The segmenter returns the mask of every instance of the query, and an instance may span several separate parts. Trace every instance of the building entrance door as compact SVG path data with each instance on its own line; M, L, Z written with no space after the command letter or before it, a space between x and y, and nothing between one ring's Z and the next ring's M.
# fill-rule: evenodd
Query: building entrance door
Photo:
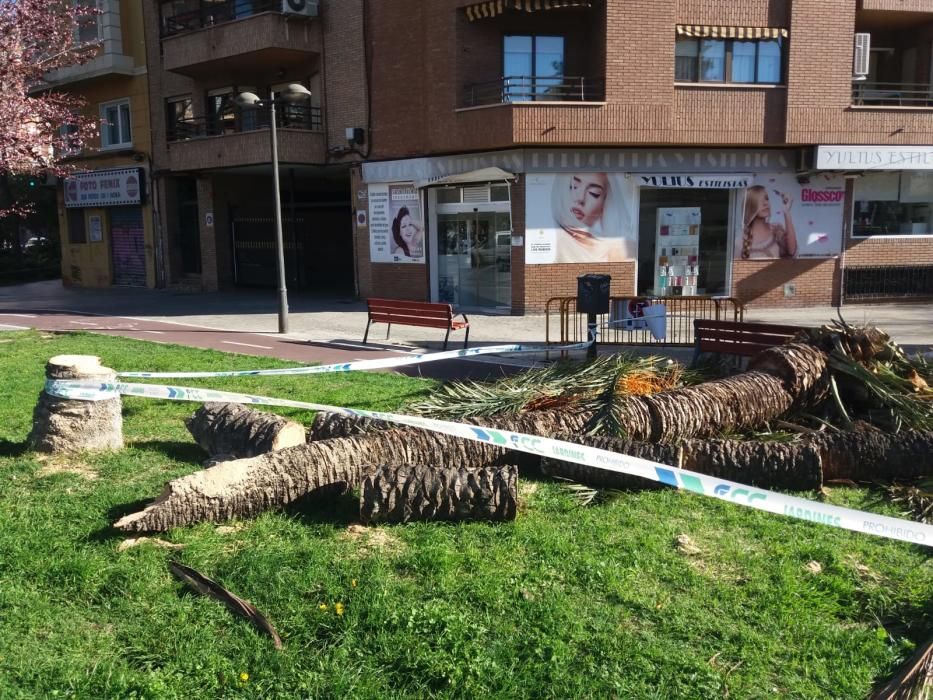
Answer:
M145 246L142 209L137 206L127 206L125 207L114 207L109 210L111 229L111 239L114 286L146 286Z
M494 309L509 309L511 305L511 220L509 211L476 211L456 213L437 213L436 239L438 268L437 300L467 307Z

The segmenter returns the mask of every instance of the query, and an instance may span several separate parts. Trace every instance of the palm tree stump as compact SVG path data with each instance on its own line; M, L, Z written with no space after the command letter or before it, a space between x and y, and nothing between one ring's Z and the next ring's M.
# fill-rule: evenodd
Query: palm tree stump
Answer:
M84 451L101 451L122 449L124 445L122 430L122 403L119 395L96 401L72 400L51 396L43 390L40 394L33 415L33 425L29 438L30 445L38 451L53 453L74 453ZM101 366L99 357L78 355L59 355L50 359L46 366L46 377L50 380L82 380L96 383L116 382L116 375L114 370Z
M363 479L360 496L360 515L363 523L424 521L429 520L452 521L481 520L495 521L514 520L517 508L516 489L518 473L516 466L475 469L434 468L408 465L404 466L383 466Z
M230 403L206 403L186 420L186 426L195 440L210 456L225 455L235 458L245 458L305 443L305 430L303 426L280 416L251 409L240 404Z

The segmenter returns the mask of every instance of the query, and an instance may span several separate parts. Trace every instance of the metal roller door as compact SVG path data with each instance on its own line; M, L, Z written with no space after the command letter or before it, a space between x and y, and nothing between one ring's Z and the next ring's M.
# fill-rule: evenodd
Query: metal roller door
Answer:
M114 276L113 283L118 286L146 286L146 267L143 219L141 207L128 206L110 209L112 259Z

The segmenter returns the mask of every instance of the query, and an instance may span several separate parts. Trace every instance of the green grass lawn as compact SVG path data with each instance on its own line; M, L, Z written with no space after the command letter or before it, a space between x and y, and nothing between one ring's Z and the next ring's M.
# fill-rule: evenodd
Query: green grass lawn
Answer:
M28 332L0 334L0 631L0 698L414 697L641 698L860 698L898 666L933 629L933 571L930 550L784 518L673 490L630 494L582 509L565 490L546 480L521 480L522 507L515 523L454 525L427 523L365 530L355 525L356 501L304 503L228 527L204 524L160 536L184 548L170 551L147 543L119 552L122 537L108 529L109 522L158 494L165 481L197 469L204 457L181 423L195 405L136 399L124 399L126 449L118 454L47 459L26 449L25 442L46 358L61 353L96 354L117 370L278 368L288 363L93 335L42 335ZM198 385L363 408L396 408L430 391L433 383L383 373L191 381ZM173 557L213 578L263 611L284 639L283 651L216 601L186 593L165 567ZM896 515L896 511L865 489L833 488L830 502ZM673 543L678 534L687 534L700 551L683 554ZM281 413L306 422L311 414L282 408ZM820 574L806 570L812 560L822 565Z

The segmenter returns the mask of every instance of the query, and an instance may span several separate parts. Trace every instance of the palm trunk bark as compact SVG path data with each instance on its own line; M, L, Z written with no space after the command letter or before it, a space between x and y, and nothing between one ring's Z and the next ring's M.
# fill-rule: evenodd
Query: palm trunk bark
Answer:
M186 420L186 426L197 443L211 456L225 455L229 458L245 458L305 443L305 431L303 426L280 416L251 409L240 404L226 403L206 403Z
M845 479L860 482L889 482L929 476L933 475L933 432L906 430L895 434L876 432L847 432L816 436L811 442L821 453L825 480Z
M774 488L790 490L817 490L822 484L821 451L813 444L723 440L691 440L675 445L635 442L606 437L592 438L571 438L571 441L590 446L761 488ZM593 487L622 489L656 487L658 483L644 478L611 472L594 467L545 458L542 462L542 471L549 475L573 480Z
M368 523L384 521L399 522L430 520L454 521L475 520L503 521L515 519L517 503L516 492L518 466L505 466L493 468L469 469L432 468L421 466L384 466L363 478L360 497L360 513L362 522Z
M117 529L129 532L159 531L203 521L219 522L235 517L250 517L270 508L286 504L322 488L340 484L356 487L374 465L399 463L444 465L453 468L479 468L503 459L508 451L504 448L418 430L383 430L372 435L321 441L267 453L253 458L222 462L212 467L169 482L162 494L142 511L125 516L114 524Z

